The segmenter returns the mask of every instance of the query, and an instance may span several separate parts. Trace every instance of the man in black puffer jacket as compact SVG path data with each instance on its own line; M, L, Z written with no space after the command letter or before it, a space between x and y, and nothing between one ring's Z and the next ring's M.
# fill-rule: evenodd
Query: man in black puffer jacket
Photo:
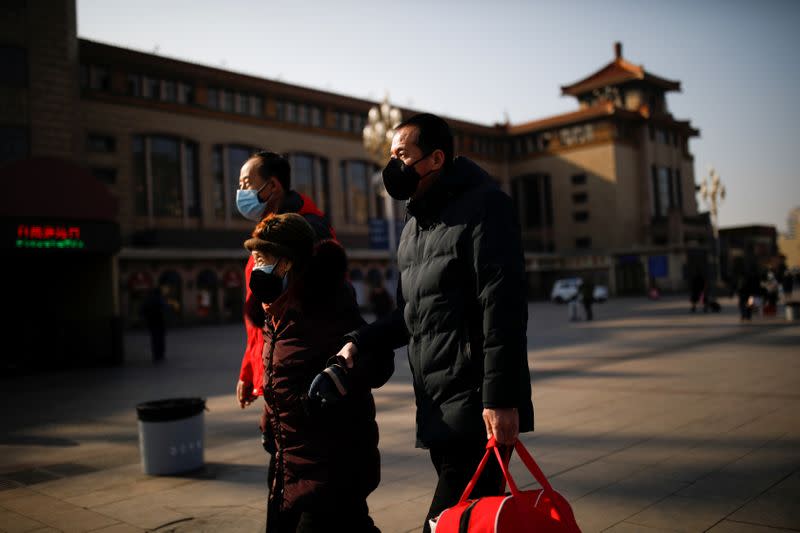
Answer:
M520 432L533 431L533 411L526 339L527 311L524 259L519 228L512 202L483 169L464 157L453 158L453 136L446 122L432 114L415 115L398 126L392 144L392 158L383 173L386 190L398 200L410 199L407 205L409 216L398 246L399 281L396 312L353 333L339 354L351 365L359 366L359 354L377 353L376 348L407 346L417 405L417 447L428 448L439 479L424 528L428 531L428 520L457 502L484 452L487 437L494 436L500 444L512 444ZM502 473L498 468L487 470L473 495L499 493Z

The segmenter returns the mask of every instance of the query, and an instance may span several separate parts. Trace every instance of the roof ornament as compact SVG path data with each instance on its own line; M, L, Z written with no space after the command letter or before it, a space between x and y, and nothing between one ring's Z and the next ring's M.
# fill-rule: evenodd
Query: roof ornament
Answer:
M622 43L618 41L614 43L615 60L621 60L622 58Z

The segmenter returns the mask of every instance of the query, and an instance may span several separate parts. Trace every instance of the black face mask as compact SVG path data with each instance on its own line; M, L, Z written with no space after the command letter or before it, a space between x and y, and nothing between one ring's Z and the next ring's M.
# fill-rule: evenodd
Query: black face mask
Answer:
M271 270L268 272L260 268L254 268L250 276L249 287L256 299L263 303L271 304L281 296L286 289L287 277L282 278L276 274Z
M414 194L422 178L414 168L415 165L430 155L429 152L410 165L407 165L398 158L392 158L387 164L382 173L384 185L388 194L396 200L407 200Z

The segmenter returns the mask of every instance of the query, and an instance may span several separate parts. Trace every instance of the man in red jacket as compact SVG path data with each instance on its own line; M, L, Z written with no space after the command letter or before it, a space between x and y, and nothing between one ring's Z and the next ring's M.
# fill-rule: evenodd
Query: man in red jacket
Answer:
M291 169L287 159L276 153L261 150L245 162L241 169L236 201L239 212L247 219L258 222L272 213L297 213L303 216L314 230L318 241L326 239L336 239L335 233L325 217L310 198L291 189ZM260 303L256 301L249 287L250 278L255 261L250 256L245 268L245 286L246 290L244 320L247 336L247 343L236 388L236 396L241 408L245 408L263 393L263 362L262 358L263 340L263 330L255 324L263 323L263 317L259 320L259 313L263 313Z

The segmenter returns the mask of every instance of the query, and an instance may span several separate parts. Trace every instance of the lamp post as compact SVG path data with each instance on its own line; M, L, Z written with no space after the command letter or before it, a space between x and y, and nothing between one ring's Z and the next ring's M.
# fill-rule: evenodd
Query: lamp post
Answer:
M713 284L709 284L712 294L719 277L719 258L720 252L719 241L718 218L718 208L726 193L725 187L721 182L720 176L713 167L710 167L708 176L705 176L700 187L700 196L703 201L708 207L711 218L712 229L714 242L714 269Z
M395 127L402 121L401 111L390 105L387 93L382 103L370 109L367 123L363 130L363 143L373 162L380 168L384 167L390 156L391 145ZM386 191L383 184L381 172L379 171L373 174L372 183L373 190L377 189L379 195L383 198L387 220L387 229L390 263L393 262L397 246L397 234L393 199Z

